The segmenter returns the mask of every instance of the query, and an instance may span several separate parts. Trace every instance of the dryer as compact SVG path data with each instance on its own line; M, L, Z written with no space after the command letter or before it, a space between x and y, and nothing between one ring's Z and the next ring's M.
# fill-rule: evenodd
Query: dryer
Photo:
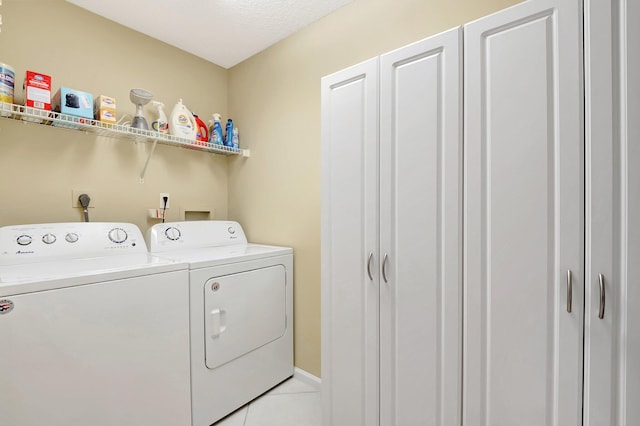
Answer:
M135 225L123 223L57 223L0 227L0 423L4 425L37 426L44 424L55 426L83 425L102 426L142 425L149 426L191 426L188 285L188 266L149 255L141 232Z
M148 241L150 253L189 265L191 348L191 380L192 414L194 426L207 426L225 416L293 375L293 250L289 248L248 243L242 228L236 221L194 221L157 224L149 230Z

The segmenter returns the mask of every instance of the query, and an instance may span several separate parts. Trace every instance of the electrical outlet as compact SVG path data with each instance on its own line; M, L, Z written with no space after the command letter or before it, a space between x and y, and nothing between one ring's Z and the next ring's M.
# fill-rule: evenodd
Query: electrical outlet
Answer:
M82 194L87 194L90 198L89 208L95 208L96 206L95 191L87 189L82 190L76 189L72 189L72 208L83 208L79 201L79 196Z
M169 193L160 193L159 196L159 208L161 209L165 208L164 199L164 197L167 197L166 209L169 209L170 207L170 197Z

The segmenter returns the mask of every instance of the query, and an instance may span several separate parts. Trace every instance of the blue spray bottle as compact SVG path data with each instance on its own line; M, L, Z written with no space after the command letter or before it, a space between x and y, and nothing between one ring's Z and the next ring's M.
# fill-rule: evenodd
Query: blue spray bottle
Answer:
M223 145L224 143L223 135L220 121L221 117L220 114L215 113L213 116L214 119L213 126L210 133L209 139L209 143L217 145Z

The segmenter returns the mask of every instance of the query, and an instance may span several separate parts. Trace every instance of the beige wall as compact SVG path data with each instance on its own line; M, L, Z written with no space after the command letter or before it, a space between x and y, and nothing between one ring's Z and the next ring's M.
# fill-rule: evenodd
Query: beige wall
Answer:
M251 240L293 246L295 251L295 362L298 367L319 376L320 370L320 77L361 61L472 20L519 2L514 0L355 0L354 2L265 51L231 69L229 76L229 110L240 129L241 145L252 150L252 158L231 160L229 171L229 215L241 221Z
M144 184L138 181L152 144L112 139L76 131L23 123L0 118L0 225L27 223L82 220L80 209L72 207L72 189L91 189L96 207L90 210L91 221L125 221L135 223L144 231L157 221L146 218L147 209L158 207L160 191L171 193L171 208L167 213L167 220L179 220L181 210L215 210L216 218L227 218L227 158L170 146L159 145L150 161ZM179 98L206 120L215 111L227 116L228 71L194 56L99 17L62 0L5 0L0 8L3 23L0 35L0 60L16 69L16 86L21 89L26 69L52 75L54 91L62 85L93 93L113 96L117 99L118 117L135 111L128 94L131 88L141 87L154 92L154 99L165 103L167 116ZM151 117L148 107L147 120Z

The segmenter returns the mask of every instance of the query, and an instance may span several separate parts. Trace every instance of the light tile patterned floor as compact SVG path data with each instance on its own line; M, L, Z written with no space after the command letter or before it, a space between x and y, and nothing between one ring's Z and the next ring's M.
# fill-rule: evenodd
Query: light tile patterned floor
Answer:
M214 426L321 426L321 409L320 392L315 387L295 378L291 378L218 422Z

